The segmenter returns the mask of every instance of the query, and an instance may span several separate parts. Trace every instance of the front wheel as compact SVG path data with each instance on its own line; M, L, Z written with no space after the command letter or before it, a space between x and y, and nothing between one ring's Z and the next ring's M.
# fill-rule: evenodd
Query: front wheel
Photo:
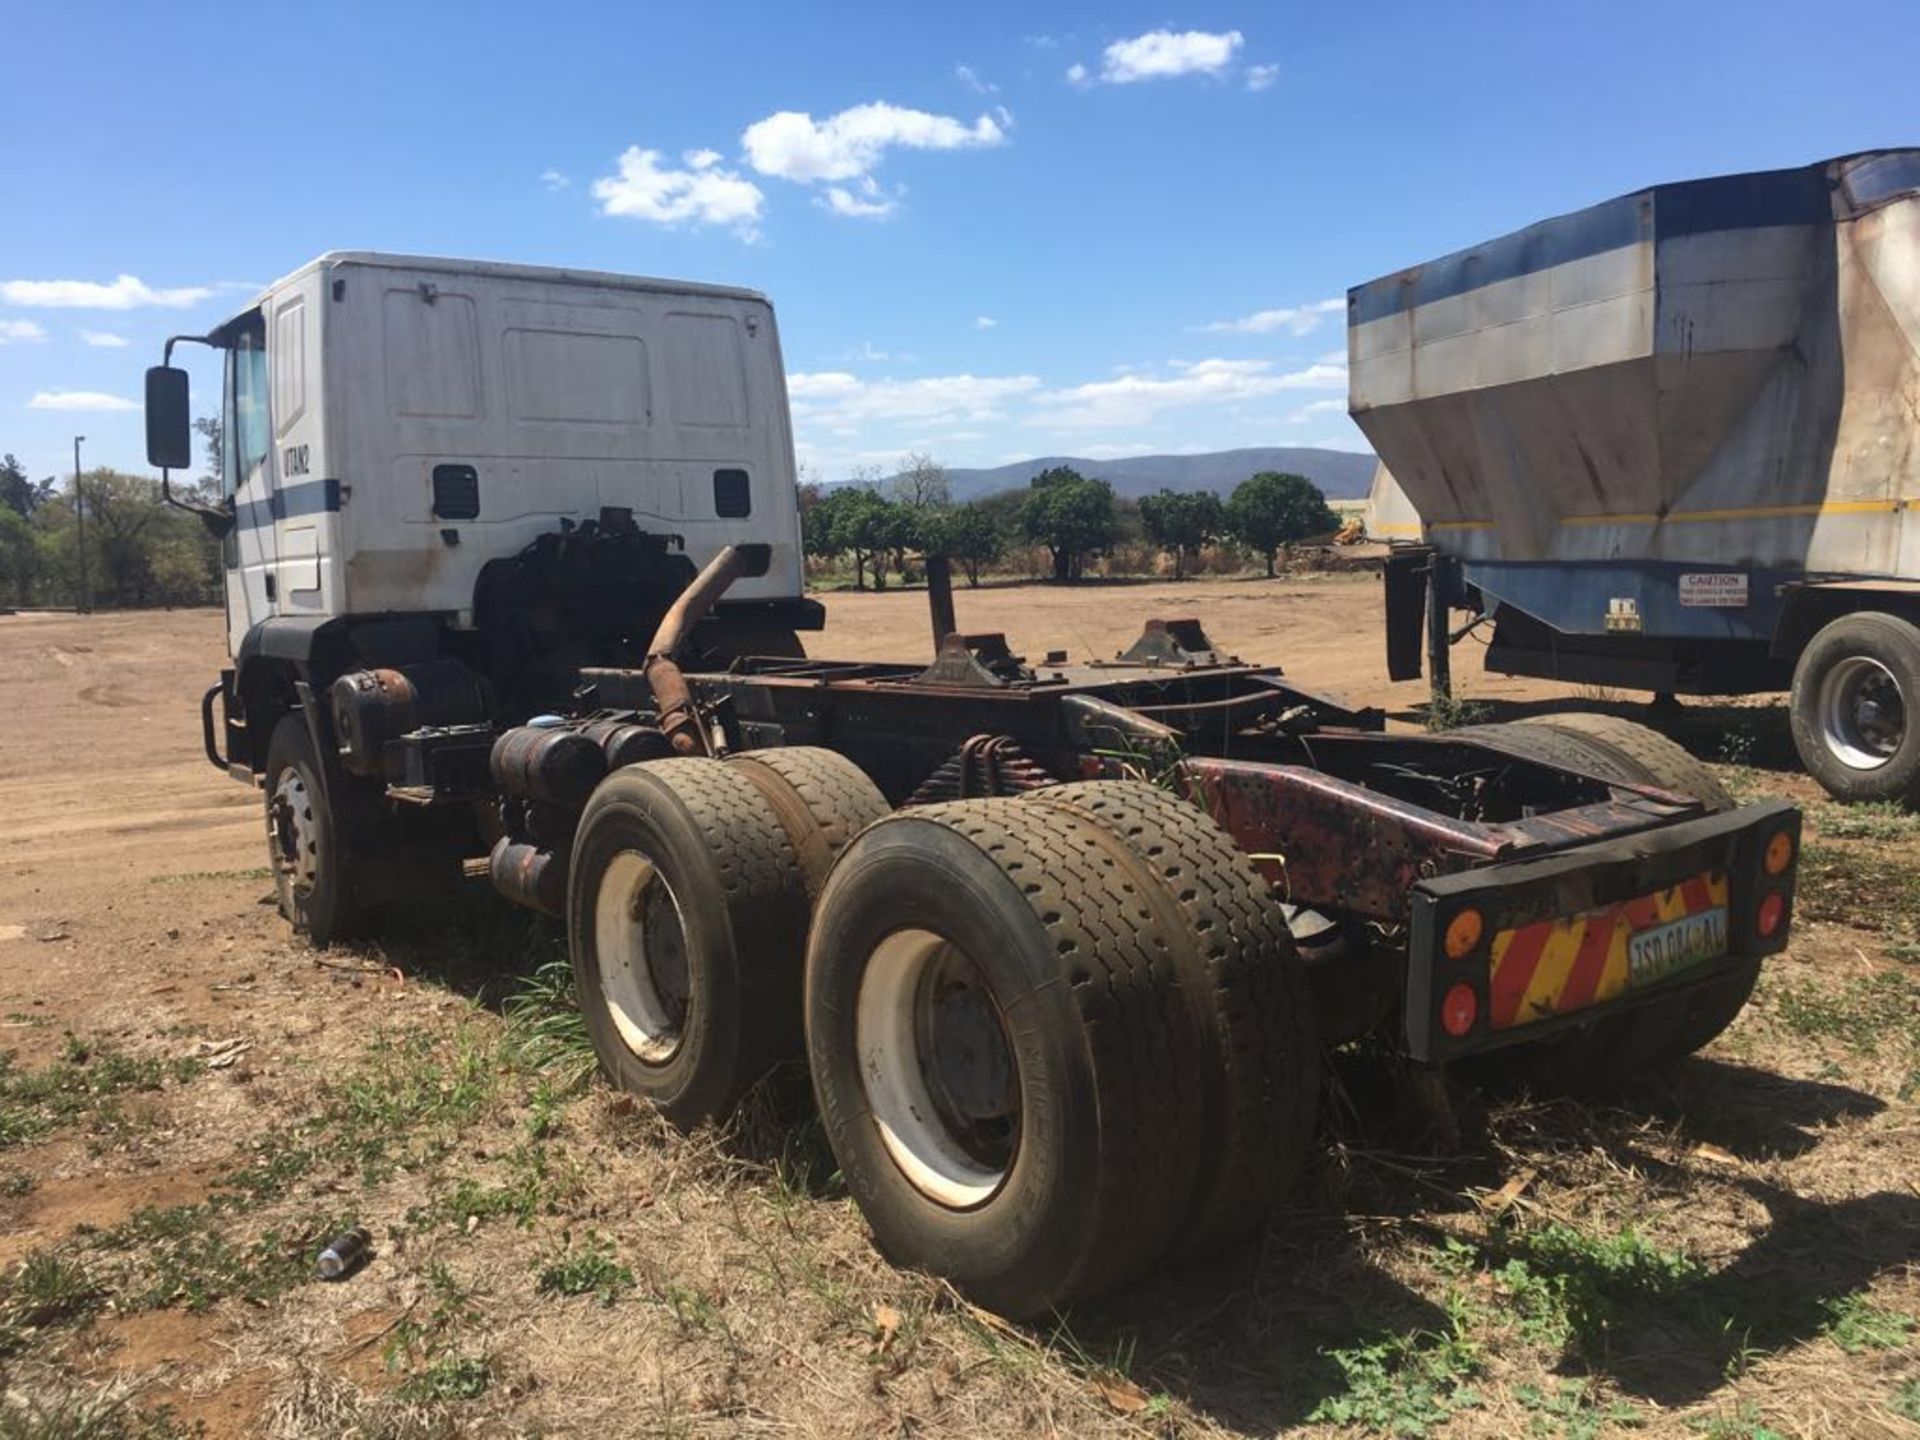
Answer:
M265 779L265 815L267 842L279 909L295 930L320 947L351 935L364 917L356 887L356 863L346 832L330 803L330 792L303 715L295 713L281 717L272 733Z
M1790 705L1791 727L1797 750L1808 772L1835 798L1845 801L1888 801L1912 805L1920 802L1920 629L1902 617L1866 611L1842 617L1822 628L1805 648L1795 668Z

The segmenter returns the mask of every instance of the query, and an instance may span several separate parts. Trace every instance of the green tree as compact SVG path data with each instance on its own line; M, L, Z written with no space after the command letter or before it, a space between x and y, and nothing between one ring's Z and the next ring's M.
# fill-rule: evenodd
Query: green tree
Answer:
M1082 578L1086 556L1108 550L1117 536L1113 489L1104 481L1083 477L1069 467L1055 467L1035 476L1020 511L1022 529L1029 537L1047 546L1051 553L1055 582L1069 582Z
M7 453L0 461L0 505L23 519L30 517L36 508L50 496L55 482L47 480L37 483L30 481L22 465L13 454Z
M1264 557L1267 577L1275 575L1275 556L1282 545L1336 529L1339 523L1320 490L1302 475L1269 471L1256 474L1236 487L1225 508L1226 524L1233 536Z
M1138 510L1148 537L1159 549L1174 555L1176 580L1184 578L1186 558L1220 537L1225 529L1225 513L1218 496L1210 491L1178 492L1163 488L1158 494L1141 497Z
M978 504L968 504L955 507L925 507L914 515L915 543L924 555L945 557L960 564L964 570L970 587L978 587L982 567L998 559L1005 551L1006 533L991 511Z
M865 589L869 568L873 570L876 590L884 588L886 555L903 543L899 508L865 484L849 483L836 486L803 513L803 546L808 553L827 559L851 553L856 567L856 589Z
M193 429L202 436L205 455L205 477L213 482L217 492L222 475L224 443L223 419L218 415L201 416L193 422Z
M893 499L902 504L919 509L948 506L951 502L950 484L945 467L926 452L912 452L903 457L900 470L888 485Z
M8 506L0 506L0 586L12 589L15 603L23 607L32 603L34 586L41 569L39 549L34 532L27 519Z

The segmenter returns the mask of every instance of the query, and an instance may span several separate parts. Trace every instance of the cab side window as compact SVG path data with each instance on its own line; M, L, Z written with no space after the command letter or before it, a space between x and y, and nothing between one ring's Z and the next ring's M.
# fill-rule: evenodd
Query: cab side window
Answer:
M228 357L228 387L222 486L229 494L247 481L265 461L271 448L271 432L265 328L263 318L257 312L237 323Z

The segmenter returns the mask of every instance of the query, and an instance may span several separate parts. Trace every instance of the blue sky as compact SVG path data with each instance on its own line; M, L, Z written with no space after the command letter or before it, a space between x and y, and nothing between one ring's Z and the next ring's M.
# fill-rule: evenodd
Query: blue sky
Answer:
M87 461L141 469L140 376L168 332L202 329L245 303L249 290L329 248L369 248L560 264L751 285L771 294L781 318L802 460L827 479L919 449L961 466L1051 452L1100 456L1266 444L1364 445L1345 415L1341 295L1347 286L1556 213L1662 180L1801 163L1857 149L1915 142L1910 4L1662 3L1139 5L101 5L0 2L10 64L0 127L0 439L37 476L68 470L74 433L88 435Z

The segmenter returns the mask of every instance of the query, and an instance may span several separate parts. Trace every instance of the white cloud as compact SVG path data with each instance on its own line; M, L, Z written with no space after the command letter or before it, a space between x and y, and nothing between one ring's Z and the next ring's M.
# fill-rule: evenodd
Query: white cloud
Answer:
M897 202L890 199L863 199L844 187L830 185L819 202L834 214L850 218L886 218L897 210Z
M1177 32L1158 30L1109 44L1104 51L1100 78L1108 84L1128 84L1145 80L1193 74L1217 75L1231 63L1244 42L1238 30L1219 33L1199 31Z
M691 170L700 171L711 169L717 165L723 157L719 152L710 148L700 148L683 152L683 161Z
M132 411L140 408L135 401L103 392L85 391L39 391L27 402L30 409L56 411L113 412Z
M993 329L999 325L999 321L993 317L982 314L975 317L972 323L972 328L981 331Z
M36 343L46 340L46 331L34 321L21 319L19 320L0 320L0 345L15 343Z
M71 280L20 280L0 281L0 302L29 307L125 310L147 306L183 308L199 303L213 293L209 287L199 286L155 289L133 275L121 274L111 283Z
M907 380L866 380L845 371L790 373L788 383L791 409L796 422L829 426L846 426L864 423L911 421L922 425L976 423L1004 418L1001 407L1006 401L1036 392L1042 384L1037 376L977 376L966 374Z
M1069 66L1064 76L1070 84L1079 87L1084 87L1090 83L1090 76L1087 68L1083 63L1075 62Z
M1278 64L1256 64L1248 67L1245 73L1246 88L1250 91L1257 92L1268 89L1276 82L1279 70Z
M998 146L1005 141L1005 128L992 116L982 114L971 126L954 118L879 102L855 106L819 121L806 112L782 111L752 124L742 134L742 144L749 163L759 173L801 183L863 179L880 164L889 148L944 150Z
M542 183L549 192L557 193L571 187L571 177L556 169L550 168L542 172L540 179Z
M1260 311L1236 319L1211 322L1192 328L1199 333L1226 333L1263 334L1282 332L1294 336L1304 335L1316 329L1328 315L1345 313L1346 303L1345 298L1335 297L1293 307L1284 307Z
M1275 372L1271 360L1210 359L1176 364L1172 375L1157 377L1136 373L1035 395L1039 410L1029 424L1061 429L1108 429L1141 424L1162 410L1204 405L1229 405L1292 391L1343 388L1347 379L1345 369L1318 363L1293 372Z
M1051 50L1058 47L1060 40L1049 34L1041 33L1024 36L1024 43L1034 48Z
M1293 411L1287 418L1289 424L1302 424L1322 414L1347 414L1347 404L1344 400L1329 398L1313 401Z
M978 94L985 95L997 93L1000 87L984 79L969 65L962 63L955 66L955 75L964 84Z
M719 156L713 151L688 151L689 169L661 168L659 151L633 146L620 155L617 175L595 179L591 190L603 215L641 219L661 224L726 225L743 239L755 239L765 194L750 181L718 164Z
M1075 447L1082 458L1098 460L1109 460L1155 453L1164 453L1164 448L1148 442L1104 442Z
M130 342L124 337L115 333L87 330L81 330L81 337L87 345L98 348L126 348Z

